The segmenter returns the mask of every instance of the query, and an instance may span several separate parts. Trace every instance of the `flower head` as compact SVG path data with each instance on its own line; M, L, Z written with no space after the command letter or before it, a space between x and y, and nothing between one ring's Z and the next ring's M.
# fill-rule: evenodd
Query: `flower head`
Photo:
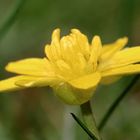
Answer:
M94 36L91 43L89 43L87 37L78 30L76 29L72 29L70 34L61 38L60 37L60 29L55 29L52 35L52 40L51 44L45 46L45 50L46 58L29 58L14 62L10 62L6 67L6 71L13 72L19 75L5 80L0 81L0 91L9 91L22 89L30 87L35 87L48 86L52 87L56 94L68 104L81 104L89 100L92 96L94 91L99 83L103 83L107 84L112 82L119 78L123 75L131 74L140 72L140 64L136 64L140 61L140 47L135 47L122 49L126 44L128 39L126 37L119 39L112 44L102 45L101 40L99 36Z

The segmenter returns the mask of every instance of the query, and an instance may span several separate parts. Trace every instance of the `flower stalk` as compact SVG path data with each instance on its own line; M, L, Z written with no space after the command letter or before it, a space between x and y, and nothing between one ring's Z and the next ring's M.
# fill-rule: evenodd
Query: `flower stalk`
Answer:
M96 136L97 140L101 140L101 138L98 130L96 124L94 116L94 113L92 111L91 106L89 101L85 103L80 106L81 107L82 115L88 129Z

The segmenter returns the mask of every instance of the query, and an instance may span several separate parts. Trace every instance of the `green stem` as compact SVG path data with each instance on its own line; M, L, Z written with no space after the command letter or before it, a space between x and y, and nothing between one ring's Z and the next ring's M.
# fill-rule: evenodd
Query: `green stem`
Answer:
M119 97L118 95L118 97L112 104L108 110L105 114L99 125L98 129L99 129L100 132L104 127L108 121L115 110L116 108L119 104L124 98L131 89L135 84L138 80L139 79L139 75L136 75L130 83L126 88L120 95Z
M23 3L26 1L24 0L17 0L17 1L13 10L7 18L3 24L0 28L0 39L2 39L2 38L13 24L15 21L18 14L20 10L23 5Z
M88 102L83 104L80 106L81 108L82 113L83 117L84 120L88 129L95 135L98 140L101 140L101 138L99 134L99 132L97 128L95 120L94 115L91 108L89 100Z

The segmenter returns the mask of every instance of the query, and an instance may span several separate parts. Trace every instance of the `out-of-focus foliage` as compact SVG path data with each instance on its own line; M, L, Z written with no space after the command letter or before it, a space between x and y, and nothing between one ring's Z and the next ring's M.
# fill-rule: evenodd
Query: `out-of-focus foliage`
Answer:
M14 23L8 31L2 38L0 41L0 79L6 78L10 75L4 71L4 67L8 62L28 57L44 57L44 45L50 42L51 36L51 32L57 27L61 28L63 34L68 33L71 28L78 28L91 38L93 35L97 34L101 36L104 43L113 41L117 38L124 36L128 36L130 40L128 44L132 46L140 44L140 34L139 30L140 24L140 7L139 9L140 1L138 0L105 0L107 1L99 0L68 0L70 1L62 0L42 0L38 1L32 0L26 0L19 12ZM79 114L79 106L66 106L53 95L50 89L44 88L40 88L38 89L30 89L14 93L0 94L0 139L5 140L75 140L77 139L84 140L88 137L79 126L75 123L70 114L72 112ZM131 92L119 106L115 112L107 125L101 133L104 139L113 140L127 139L128 140L140 140L140 92L139 83L138 83ZM97 93L93 99L93 105L98 123L106 110L113 101L125 87L131 79L131 77L127 77L107 87L100 87ZM0 25L2 25L7 18L18 1L19 0L0 0Z

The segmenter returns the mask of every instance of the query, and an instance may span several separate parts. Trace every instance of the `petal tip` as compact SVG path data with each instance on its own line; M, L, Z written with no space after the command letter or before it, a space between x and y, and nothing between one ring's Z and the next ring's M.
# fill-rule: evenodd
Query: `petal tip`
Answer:
M75 28L71 29L71 32L77 34L78 33L79 34L80 33L81 34L80 30Z
M126 45L128 41L128 37L124 37L119 39L116 41L120 44L122 44Z
M56 30L55 28L52 34L52 39L57 38L55 37L60 38L60 28L56 28Z
M96 35L95 35L92 40L92 44L93 46L96 45L94 46L98 45L102 46L102 44L100 36Z
M8 63L5 67L5 70L8 71L10 71L12 62Z
M100 41L101 39L99 35L95 35L94 37L93 35L93 40L96 40Z

